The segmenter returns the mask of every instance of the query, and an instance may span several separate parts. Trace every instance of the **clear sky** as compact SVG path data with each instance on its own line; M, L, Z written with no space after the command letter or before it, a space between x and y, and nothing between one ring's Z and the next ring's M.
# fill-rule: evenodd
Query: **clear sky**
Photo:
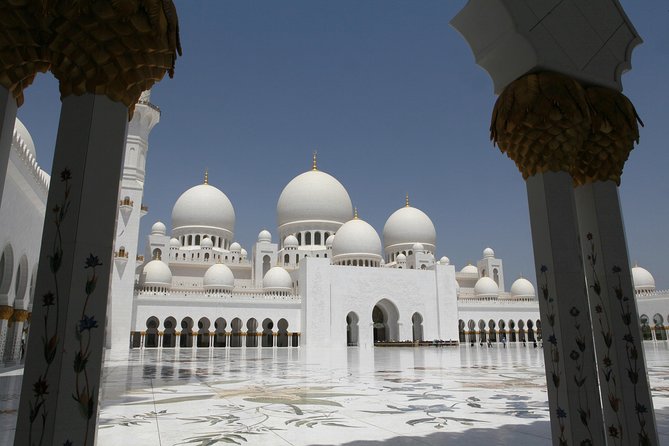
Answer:
M222 189L234 204L237 217L234 237L249 251L260 229L270 229L276 241L276 203L283 187L294 177L310 168L312 150L318 150L319 168L333 175L346 187L360 215L381 233L387 216L403 205L405 193L409 193L412 205L425 211L433 220L438 234L437 256L447 255L458 269L480 258L482 250L490 245L505 262L507 288L521 272L535 282L525 185L513 162L491 145L488 133L490 114L495 99L488 76L475 62L467 44L448 22L466 2L437 0L262 0L177 0L184 56L178 60L174 79L167 78L154 88L151 101L162 109L161 121L151 134L144 201L151 209L142 221L142 246L151 224L159 219L170 227L171 208L182 191L202 182L204 169L208 167L210 183ZM669 87L669 9L665 0L626 1L621 2L645 42L633 52L633 70L623 76L624 92L631 98L646 125L641 134L641 141L628 160L620 189L631 259L653 272L659 288L669 288L669 153L667 146ZM34 137L40 164L50 172L60 104L56 81L49 75L40 75L26 93L26 103L18 112Z

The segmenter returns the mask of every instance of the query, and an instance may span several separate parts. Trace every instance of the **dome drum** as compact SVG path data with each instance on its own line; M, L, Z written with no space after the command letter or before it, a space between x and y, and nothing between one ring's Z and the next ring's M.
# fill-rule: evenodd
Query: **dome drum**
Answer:
M380 255L372 255L365 253L351 253L342 255L334 256L332 260L334 265L349 266L378 267L381 265L382 259Z

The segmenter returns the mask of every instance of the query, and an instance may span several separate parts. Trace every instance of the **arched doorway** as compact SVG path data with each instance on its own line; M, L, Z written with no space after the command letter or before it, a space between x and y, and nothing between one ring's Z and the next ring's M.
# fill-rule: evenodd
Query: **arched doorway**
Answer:
M649 323L649 319L647 315L643 314L640 316L641 330L643 340L652 340L652 334L651 329Z
M286 319L283 318L278 321L277 326L278 330L277 339L277 347L288 347L288 334L287 330L289 325Z
M413 342L419 342L423 341L423 318L421 314L416 311L412 316L412 324Z
M467 326L469 334L469 343L473 346L476 342L476 324L474 320L470 319L467 324Z
M536 342L536 339L534 331L534 324L532 320L528 320L527 323L527 338L529 342Z
M386 342L397 341L399 338L399 326L398 322L399 318L399 312L394 304L387 299L382 299L374 306L372 311L373 337L375 343L380 342Z
M180 348L193 348L193 331L192 329L194 325L194 321L189 317L185 317L181 322Z
M490 342L497 342L496 324L495 324L494 320L490 319L488 323L489 334L489 338Z
M10 285L12 281L12 277L14 265L13 250L10 244L7 244L0 255L0 294L4 295L8 293L10 288Z
M498 329L500 340L500 341L504 342L508 341L508 338L506 332L506 325L505 321L500 319L498 322Z
M230 347L242 347L241 335L241 331L243 326L243 323L240 318L234 318L231 322L231 332Z
M262 323L263 330L262 341L262 347L274 347L274 338L272 330L274 325L272 319L266 318Z
M518 322L518 338L519 342L521 342L525 343L526 341L524 326L524 322L521 318Z
M257 335L256 335L258 327L258 321L254 318L250 318L247 322L246 327L247 325L246 346L249 347L258 347L258 342Z
M214 325L215 325L214 347L226 347L226 340L225 329L227 325L225 318L217 318Z
M146 325L146 329L144 345L145 348L153 348L158 347L158 332L159 320L154 315L147 320Z
M509 323L509 342L516 342L517 339L515 329L516 325L514 320L510 320Z
M210 337L209 332L210 322L208 318L202 317L198 322L197 347L202 348L209 348Z
M270 261L271 260L269 255L265 255L264 257L263 255L263 260L262 267L263 275L262 277L264 278L266 274L269 270L271 268Z
M169 316L171 317L166 318L164 322L163 345L162 343L163 348L174 348L176 343L176 335L175 337L176 325L177 325L175 317Z
M482 343L487 342L486 325L485 321L481 319L478 323L479 337L479 343Z
M658 340L666 340L667 337L664 325L664 321L662 315L657 312L653 317L654 326L655 334L655 338Z
M358 346L359 317L355 312L352 311L347 314L346 318L347 330L347 346Z

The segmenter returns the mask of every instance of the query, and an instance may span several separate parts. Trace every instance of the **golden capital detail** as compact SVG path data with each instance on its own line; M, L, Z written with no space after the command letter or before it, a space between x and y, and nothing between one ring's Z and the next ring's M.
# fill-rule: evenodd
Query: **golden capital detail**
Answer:
M8 320L11 318L12 314L14 311L13 307L4 305L0 305L0 320Z
M611 180L619 184L624 164L639 137L637 121L641 123L632 104L622 93L608 88L582 85L571 77L551 72L540 72L525 75L508 85L500 95L493 109L490 131L491 140L515 162L524 179L539 173L561 171L570 172L575 185Z
M11 90L20 106L23 100L23 90L32 80L37 72L50 70L59 81L61 96L80 95L87 93L104 95L127 106L131 115L142 92L161 80L166 72L172 77L177 55L181 55L177 12L172 0L130 0L116 1L64 0L56 2L45 2L41 0L14 0L0 5L0 84Z
M29 316L30 313L26 310L19 309L15 309L13 312L12 316L12 320L22 322L26 322L24 321L28 320Z

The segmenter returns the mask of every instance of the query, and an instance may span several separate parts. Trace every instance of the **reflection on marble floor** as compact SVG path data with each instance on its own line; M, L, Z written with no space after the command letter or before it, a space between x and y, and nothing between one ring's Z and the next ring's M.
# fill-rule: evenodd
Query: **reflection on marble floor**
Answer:
M378 348L370 350L245 349L177 351L133 350L128 357L107 357L99 422L98 445L214 445L221 444L270 445L433 445L467 441L469 446L517 444L550 445L542 350L513 345L508 348ZM669 444L669 349L667 345L647 343L646 348L654 400L662 442ZM11 443L18 402L20 371L0 373L0 444Z

